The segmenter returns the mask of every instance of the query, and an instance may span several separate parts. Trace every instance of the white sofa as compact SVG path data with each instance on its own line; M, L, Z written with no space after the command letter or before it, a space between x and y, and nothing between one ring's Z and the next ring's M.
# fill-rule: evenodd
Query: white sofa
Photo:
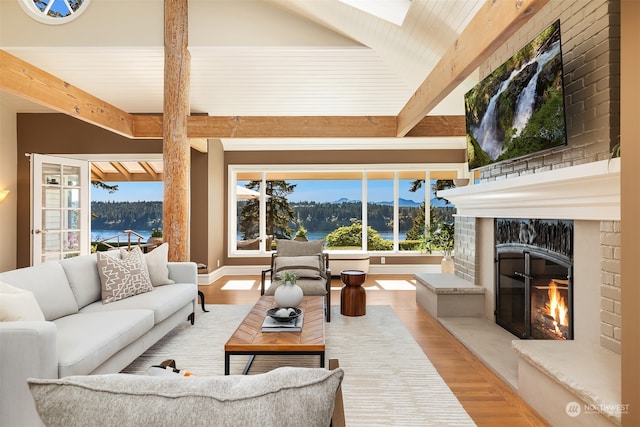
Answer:
M106 304L102 303L100 278L98 272L96 254L58 261L50 261L40 265L0 273L0 282L32 292L44 316L45 321L20 321L0 322L0 425L7 427L42 425L26 382L27 378L53 379L76 375L118 373L162 337L183 321L194 321L197 298L197 267L195 263L167 263L169 278L176 283L155 287L151 291Z

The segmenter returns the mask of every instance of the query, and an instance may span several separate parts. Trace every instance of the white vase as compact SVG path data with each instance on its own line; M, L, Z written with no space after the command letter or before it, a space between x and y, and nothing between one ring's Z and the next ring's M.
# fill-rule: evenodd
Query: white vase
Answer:
M274 294L274 298L276 303L278 307L296 307L302 302L304 295L302 289L296 284L291 284L288 282L277 287Z
M447 274L453 274L455 269L455 267L453 259L448 255L444 255L441 261L441 272Z

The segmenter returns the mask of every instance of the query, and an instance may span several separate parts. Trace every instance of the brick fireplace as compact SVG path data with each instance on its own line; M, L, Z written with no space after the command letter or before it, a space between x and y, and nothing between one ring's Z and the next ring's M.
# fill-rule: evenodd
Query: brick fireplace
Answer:
M549 402L555 397L557 402L581 401L586 405L596 402L619 402L619 381L620 325L621 302L620 298L619 249L620 212L619 160L613 159L463 187L439 192L457 206L455 259L456 275L485 290L484 318L476 321L497 324L512 322L509 329L513 335L513 349L505 347L504 352L515 351L518 361L517 391L548 420L557 422L566 421L564 407L555 407L556 415L546 411L554 406ZM570 310L568 325L553 325L558 321L537 311L548 302L535 303L535 299L547 297L553 285ZM519 287L525 303L515 309L511 302L500 303L500 292L508 293ZM619 413L598 414L606 425L619 423ZM509 278L502 291L499 285L500 275ZM541 332L549 339L528 340ZM538 234L546 234L540 245L534 244ZM544 384L544 396L536 392ZM536 326L536 318L542 322L543 328ZM536 286L542 293L535 294Z

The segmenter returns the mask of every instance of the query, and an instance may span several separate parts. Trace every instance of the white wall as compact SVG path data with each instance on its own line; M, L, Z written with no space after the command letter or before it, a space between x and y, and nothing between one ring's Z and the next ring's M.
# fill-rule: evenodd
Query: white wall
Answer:
M601 324L600 312L601 290L601 264L600 221L574 221L574 263L573 272L574 278L573 283L574 305L574 340L586 343L599 345Z

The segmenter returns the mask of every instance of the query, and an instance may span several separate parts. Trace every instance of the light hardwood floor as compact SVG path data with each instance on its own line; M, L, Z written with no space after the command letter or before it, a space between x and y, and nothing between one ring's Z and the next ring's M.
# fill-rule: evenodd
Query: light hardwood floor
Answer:
M511 388L488 369L433 318L417 305L415 299L415 283L412 275L368 275L364 285L367 290L367 305L391 305L442 377L478 426L504 427L527 426L545 426L549 425L518 396ZM226 276L207 286L200 286L207 304L254 304L259 296L259 286L260 278L256 276ZM341 282L338 277L332 279L332 305L339 306Z

